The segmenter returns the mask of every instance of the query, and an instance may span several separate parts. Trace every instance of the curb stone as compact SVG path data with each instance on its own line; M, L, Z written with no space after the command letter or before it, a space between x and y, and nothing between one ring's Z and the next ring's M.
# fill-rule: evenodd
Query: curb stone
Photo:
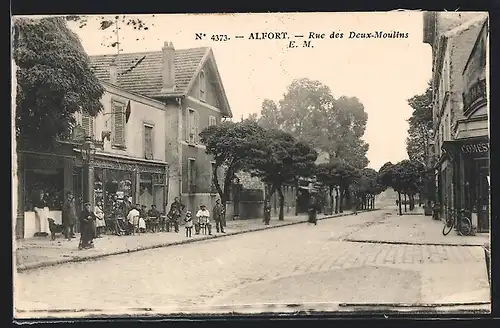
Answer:
M468 247L483 247L484 249L484 244L480 243L475 244L445 243L434 243L416 242L394 241L369 240L353 239L344 239L342 240L347 242L362 243L383 244L406 245L418 245L441 246L445 246Z
M68 263L77 262L82 262L100 259L106 257L154 249L180 245L201 241L232 236L247 233L278 228L281 227L307 223L307 219L302 221L290 222L286 222L282 224L271 226L265 226L218 235L209 235L194 239L188 239L180 241L144 246L140 246L136 248L115 251L101 254L71 257L57 260L47 261L25 265L21 264L17 265L17 272L21 272L31 270ZM318 221L328 219L353 215L352 213L340 213L338 214L329 215L318 219ZM369 210L357 211L359 213L376 211L380 209L375 209Z

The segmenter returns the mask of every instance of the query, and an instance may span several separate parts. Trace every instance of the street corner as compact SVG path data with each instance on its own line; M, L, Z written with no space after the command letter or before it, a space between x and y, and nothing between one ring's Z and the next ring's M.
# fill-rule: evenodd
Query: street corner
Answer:
M250 283L228 292L212 300L209 304L214 305L249 304L271 304L317 302L355 302L361 299L366 302L381 303L404 303L413 302L421 297L421 278L418 271L384 266L358 266L353 267L281 277L271 280Z

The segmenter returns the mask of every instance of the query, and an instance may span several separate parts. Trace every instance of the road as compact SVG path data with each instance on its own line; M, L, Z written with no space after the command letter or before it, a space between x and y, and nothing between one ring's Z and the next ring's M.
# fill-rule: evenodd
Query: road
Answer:
M72 263L17 274L15 283L16 307L21 310L46 309L94 309L109 310L141 308L162 309L157 311L171 312L175 309L200 309L207 306L278 303L360 302L378 303L382 302L401 303L458 301L457 290L457 279L468 280L460 283L467 293L466 298L478 288L466 274L472 274L474 268L484 269L484 261L472 247L459 247L420 245L370 244L342 241L352 234L374 224L381 223L387 214L384 210L319 221L318 226L301 224L206 241L115 256L90 262Z

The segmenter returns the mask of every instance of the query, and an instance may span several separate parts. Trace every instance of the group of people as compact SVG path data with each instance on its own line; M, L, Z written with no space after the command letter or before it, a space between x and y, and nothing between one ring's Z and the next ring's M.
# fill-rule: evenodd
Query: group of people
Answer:
M210 220L210 212L204 204L202 204L197 212L195 216L195 222L193 219L191 211L186 211L184 215L184 222L186 237L192 237L192 229L194 225L196 235L200 233L202 229L206 229L206 230L210 236L212 233L212 226ZM170 208L167 218L174 224L175 232L179 232L179 222L182 216L182 213L185 207L179 200L176 197ZM224 228L226 226L225 217L225 212L224 207L220 204L220 200L217 200L212 212L213 218L215 223L217 233L225 233Z
M74 196L71 191L66 193L66 198L62 210L62 218L63 230L65 238L69 240L76 237L74 231L75 224L79 223L80 231L80 236L79 249L88 249L94 247L93 239L101 237L108 225L118 235L129 235L134 233L137 228L141 232L147 231L147 222L154 221L156 226L160 226L162 230L170 231L170 226L174 227L175 232L179 233L179 224L183 215L186 233L186 237L191 237L193 225L196 234L200 234L201 229L205 229L210 236L212 233L212 226L210 220L210 213L205 204L201 205L195 216L194 222L191 211L184 211L185 207L179 200L179 198L175 198L166 217L159 212L153 204L148 212L146 206L137 204L133 206L131 196L121 202L113 202L111 215L112 219L106 220L106 215L103 206L102 201L97 201L93 209L90 202L86 202L82 211L78 215L76 208ZM225 233L224 228L226 224L225 219L225 211L219 200L217 200L212 212L212 216L215 223L217 232Z

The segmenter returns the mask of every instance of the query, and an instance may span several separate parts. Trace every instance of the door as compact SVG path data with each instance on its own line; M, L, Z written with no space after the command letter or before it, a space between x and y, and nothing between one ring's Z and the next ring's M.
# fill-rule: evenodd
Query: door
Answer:
M489 173L489 167L484 165L479 165L479 175L477 199L478 219L478 232L489 232L490 206L489 202L490 200L490 190L488 181ZM482 164L479 161L478 164Z

